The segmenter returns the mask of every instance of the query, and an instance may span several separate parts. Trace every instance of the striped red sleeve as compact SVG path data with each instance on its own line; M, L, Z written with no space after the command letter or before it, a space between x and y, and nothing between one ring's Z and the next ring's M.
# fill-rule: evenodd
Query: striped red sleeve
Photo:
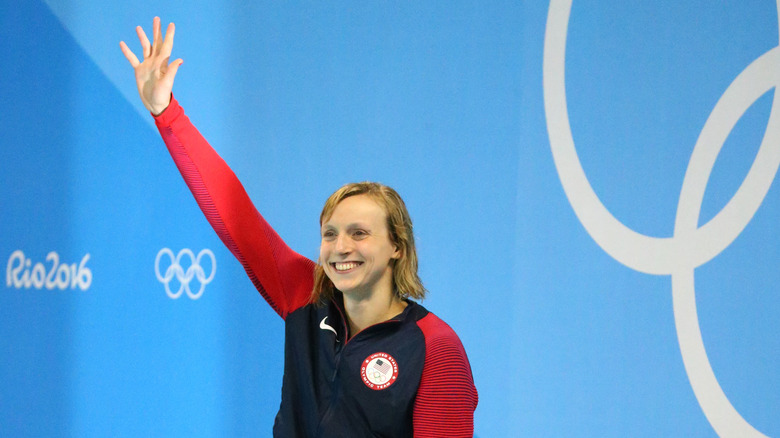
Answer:
M291 250L258 212L237 177L192 124L177 101L173 97L167 109L155 118L156 125L176 165L208 221L223 242L242 265L256 288L276 312L283 318L308 302L313 283L314 262Z
M417 322L425 337L425 362L421 380L415 401L413 423L415 437L446 437L453 438L473 436L473 419L479 396L475 387L469 362L462 344L454 331L434 314L430 313Z

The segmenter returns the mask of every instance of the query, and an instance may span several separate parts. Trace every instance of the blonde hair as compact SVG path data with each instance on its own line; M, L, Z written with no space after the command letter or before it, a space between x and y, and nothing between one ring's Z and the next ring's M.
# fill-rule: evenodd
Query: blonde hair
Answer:
M412 222L404 202L395 190L382 184L374 182L358 182L344 185L330 196L326 201L320 216L320 225L329 220L338 204L346 198L359 195L367 195L385 210L387 221L387 227L390 240L397 248L400 254L399 258L393 260L393 292L400 298L412 298L418 300L424 299L426 291L418 275L418 263L414 239ZM327 276L319 260L315 270L314 286L311 295L311 302L315 303L322 302L333 297L335 288L332 282Z

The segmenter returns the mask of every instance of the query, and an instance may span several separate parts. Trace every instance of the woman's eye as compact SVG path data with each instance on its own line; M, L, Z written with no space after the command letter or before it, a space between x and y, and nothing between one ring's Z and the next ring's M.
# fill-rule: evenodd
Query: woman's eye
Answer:
M362 230L356 230L353 232L353 236L356 238L363 238L368 236L368 234L366 231Z
M325 240L332 240L334 239L336 235L334 232L330 231L327 231L322 234L322 238Z

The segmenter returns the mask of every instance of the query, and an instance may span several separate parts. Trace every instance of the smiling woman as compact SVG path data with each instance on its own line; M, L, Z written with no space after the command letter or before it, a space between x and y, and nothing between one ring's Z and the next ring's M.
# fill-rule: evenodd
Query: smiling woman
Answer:
M320 216L323 240L321 249L327 248L325 243L336 240L337 232L330 223L337 209L346 210L349 206L354 213L363 212L366 216L376 220L370 230L356 226L352 232L355 240L360 241L370 236L372 230L385 229L380 234L387 237L398 253L392 257L392 293L401 298L411 298L421 300L425 298L425 290L417 273L418 265L411 218L402 199L395 190L387 186L373 182L347 184L332 194L327 200ZM315 302L321 297L328 298L332 296L333 286L321 265L316 272L315 285L312 298ZM352 197L367 201L353 207L354 200L346 204L342 202ZM335 215L339 219L346 212ZM325 260L321 254L320 261Z
M400 255L397 245L391 241L386 224L385 213L379 205L364 195L347 198L339 203L333 213L322 226L322 240L320 250L320 267L325 273L327 278L333 285L329 294L332 298L334 287L351 300L360 300L376 295L385 296L396 302L400 301L400 296L393 292L393 265Z
M145 58L141 63L124 42L119 45L133 67L141 99L154 116L158 128L176 164L211 226L242 265L260 294L285 321L285 363L281 405L275 421L274 437L410 437L470 437L473 433L473 415L478 399L467 356L458 337L448 325L410 298L423 299L425 291L419 279L411 219L400 196L390 188L377 183L348 184L334 193L327 201L320 218L322 237L319 265L291 250L257 211L236 176L191 123L170 92L181 59L169 63L175 28L171 23L163 39L159 18L154 19L152 44L139 26L137 30Z

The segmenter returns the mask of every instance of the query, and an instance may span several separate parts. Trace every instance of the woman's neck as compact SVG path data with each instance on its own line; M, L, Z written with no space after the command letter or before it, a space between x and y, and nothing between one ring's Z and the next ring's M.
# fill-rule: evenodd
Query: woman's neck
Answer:
M370 296L355 296L351 294L343 294L344 298L344 305L349 326L350 338L364 329L372 325L386 321L401 313L406 308L407 303L395 294L391 292L386 294L373 294Z

